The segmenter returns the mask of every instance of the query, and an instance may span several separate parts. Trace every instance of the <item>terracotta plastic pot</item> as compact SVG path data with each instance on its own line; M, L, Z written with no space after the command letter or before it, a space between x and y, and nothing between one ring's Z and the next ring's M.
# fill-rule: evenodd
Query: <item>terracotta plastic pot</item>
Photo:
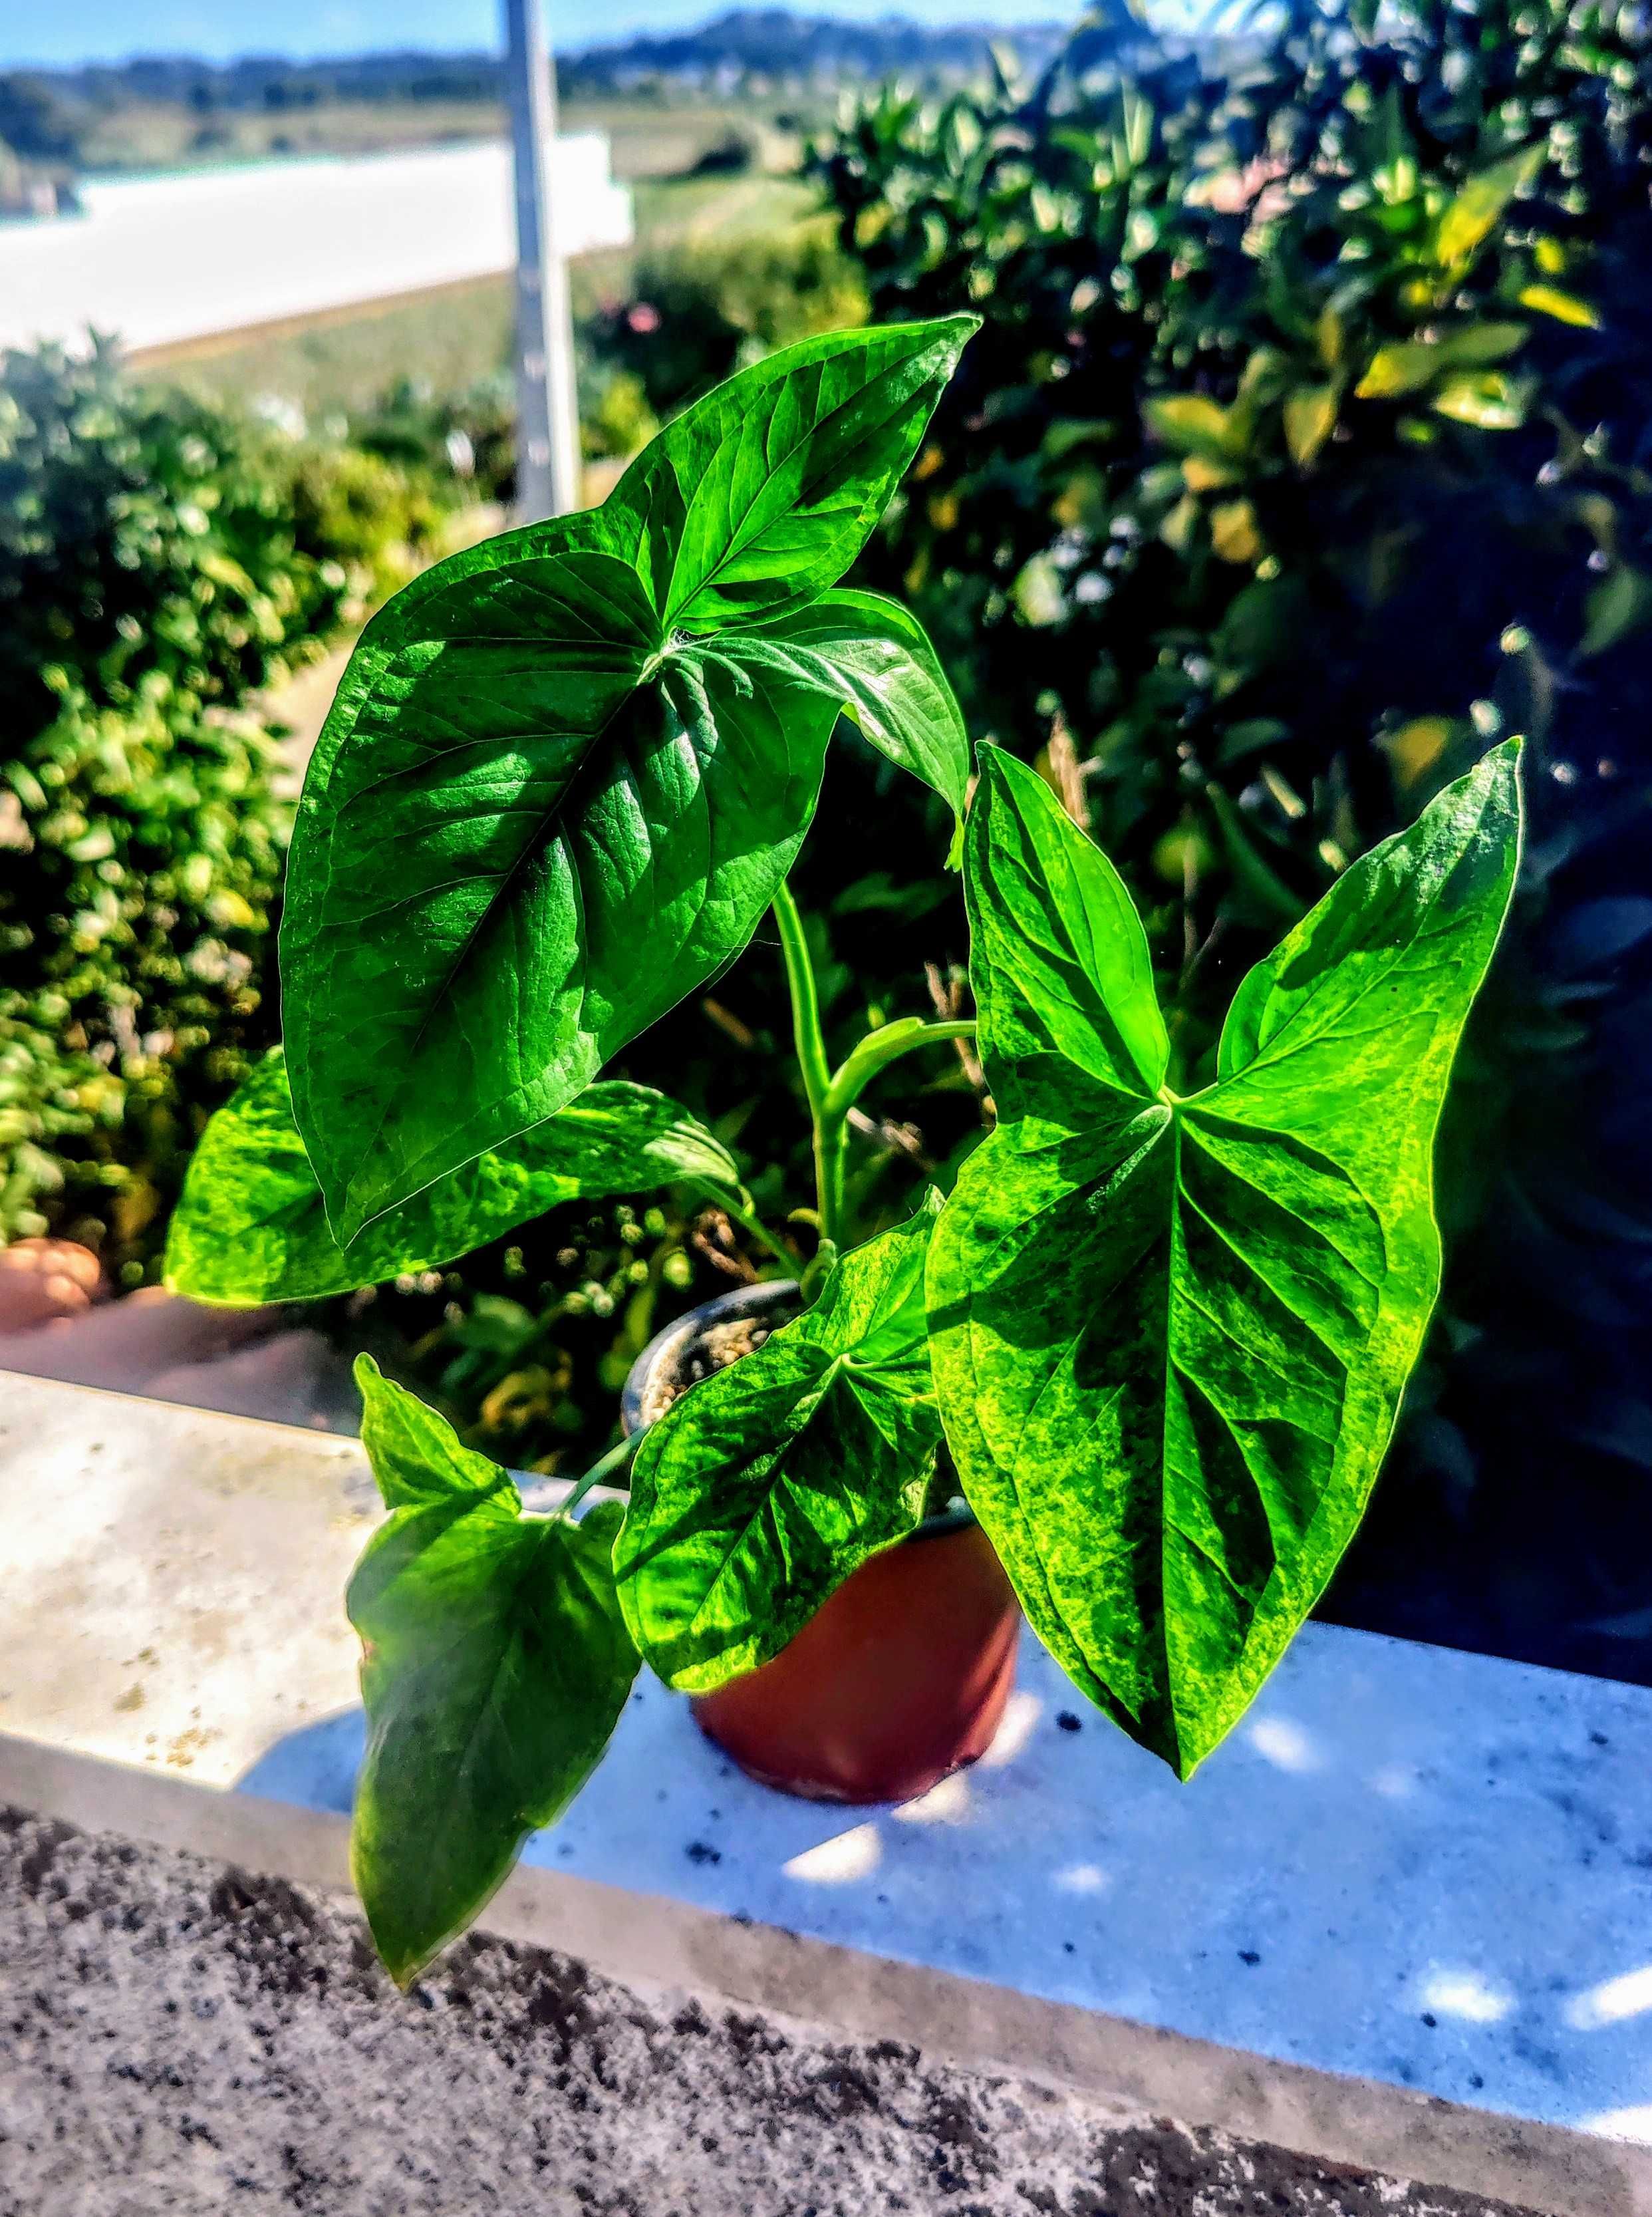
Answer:
M998 1727L1013 1682L1020 1614L1011 1587L985 1535L966 1510L930 1519L906 1540L863 1564L775 1658L692 1704L700 1728L749 1775L774 1788L808 1798L853 1803L909 1800L983 1753ZM678 1319L644 1350L626 1384L622 1414L627 1430L658 1413L663 1388L693 1379L707 1334L752 1318L780 1321L796 1305L796 1287L774 1284L735 1290Z

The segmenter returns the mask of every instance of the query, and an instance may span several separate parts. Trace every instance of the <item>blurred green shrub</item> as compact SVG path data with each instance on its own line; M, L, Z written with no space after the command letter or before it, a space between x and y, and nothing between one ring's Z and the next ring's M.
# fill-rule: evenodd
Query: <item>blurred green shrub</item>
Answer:
M699 154L685 174L696 177L745 175L754 167L760 151L755 137L736 125L719 135Z
M502 369L454 392L441 392L423 377L404 376L395 380L370 408L356 411L345 419L347 446L379 456L401 471L427 507L441 515L465 499L509 503L515 489L515 387L510 373Z
M1177 1045L1190 1075L1207 1061L1234 976L1346 866L1501 732L1527 732L1532 822L1524 900L1447 1141L1463 1158L1473 1222L1460 1226L1433 1362L1341 1605L1386 1623L1596 1668L1652 1669L1652 892L1647 860L1652 790L1652 34L1636 9L1551 1L1290 0L1266 33L1171 45L1124 12L1086 20L1045 73L929 102L894 88L853 99L813 160L881 320L975 306L985 318L867 571L911 596L963 695L973 727L1034 754L1151 905L1158 958L1177 994Z
M584 380L582 411L582 441L584 454L590 460L627 460L651 438L659 427L642 379L632 369L597 369Z
M274 1031L272 919L287 818L274 791L274 747L243 704L407 571L434 528L431 497L382 455L296 442L253 421L135 385L102 347L83 361L50 349L0 356L0 1240L51 1228L88 1239L129 1281L144 1275L195 1131Z
M343 618L364 582L319 547L298 544L290 507L291 461L274 434L188 398L148 393L123 379L113 351L104 347L80 361L52 348L0 355L0 689L12 738L27 737L55 715L66 682L102 707L134 701L145 678L157 675L203 704L236 701L285 668L293 642L327 630Z
M269 929L286 824L270 794L272 744L244 713L207 710L161 673L151 673L123 707L98 707L78 683L65 684L55 719L0 759L0 1240L49 1229L68 1231L140 1275L200 1124L274 1029Z

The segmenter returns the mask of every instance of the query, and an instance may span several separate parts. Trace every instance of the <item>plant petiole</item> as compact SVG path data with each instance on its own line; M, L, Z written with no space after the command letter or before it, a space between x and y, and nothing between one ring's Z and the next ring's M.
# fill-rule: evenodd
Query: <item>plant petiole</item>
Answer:
M803 921L789 887L782 884L774 897L772 910L780 935L791 999L796 1052L812 1125L817 1205L822 1239L842 1244L843 1179L846 1133L842 1117L829 1118L827 1103L832 1081L821 1022L817 984Z
M644 1424L607 1450L577 1482L557 1513L562 1518L570 1518L574 1510L595 1488L628 1467L648 1427Z
M825 1097L824 1115L841 1122L871 1079L881 1070L902 1056L933 1044L975 1035L976 1025L971 1019L929 1020L907 1017L878 1028L860 1041L831 1078Z

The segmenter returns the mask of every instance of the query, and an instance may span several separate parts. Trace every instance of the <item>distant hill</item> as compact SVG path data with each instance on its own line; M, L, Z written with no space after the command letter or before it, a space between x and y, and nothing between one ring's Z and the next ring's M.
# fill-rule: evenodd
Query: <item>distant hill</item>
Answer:
M559 73L568 91L590 93L660 78L696 83L755 76L780 81L903 73L952 76L980 65L997 29L989 22L931 27L894 14L876 21L848 21L774 8L732 9L699 28L678 33L642 35L559 57ZM201 117L245 111L299 112L339 102L442 103L498 101L502 91L500 59L488 52L391 52L307 61L253 54L221 65L177 56L133 59L125 63L14 73L0 83L23 83L56 109L61 135L72 135L76 111L104 110L133 102L184 107ZM1063 28L1054 21L1048 26L1016 28L1013 42L1024 59L1054 47Z
M560 65L564 80L587 89L631 84L649 77L685 78L757 75L775 80L908 74L954 74L977 66L985 59L990 41L1004 34L989 22L931 27L894 14L872 22L799 15L783 8L733 9L700 28L681 33L644 34L563 58ZM1018 28L1013 37L1024 58L1055 47L1063 28L1053 21L1049 25Z
M186 56L139 57L120 64L0 72L0 216L40 213L64 203L78 176L310 154L357 154L493 136L504 130L502 65L495 53L398 51L301 62L266 53L217 64ZM933 27L896 15L858 22L769 7L731 9L693 30L635 36L558 58L559 83L568 99L724 107L755 99L771 115L820 114L838 83L898 75L932 85L955 82L981 69L997 32L989 22ZM1007 34L1022 63L1037 65L1063 37L1055 22Z
M137 57L123 63L15 72L12 80L42 89L69 107L102 108L133 102L185 106L203 115L222 111L302 109L339 101L495 101L501 96L501 67L497 57L488 53L437 55L419 52L392 52L310 61L256 54L220 65L185 56Z

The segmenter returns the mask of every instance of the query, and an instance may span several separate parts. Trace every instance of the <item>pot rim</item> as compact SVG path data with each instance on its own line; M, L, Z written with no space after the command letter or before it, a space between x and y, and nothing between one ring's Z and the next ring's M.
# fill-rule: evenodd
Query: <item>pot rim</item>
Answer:
M639 1429L644 1397L655 1368L677 1343L710 1325L737 1317L764 1313L789 1303L800 1290L797 1281L775 1279L736 1287L687 1310L657 1331L638 1356L627 1375L621 1394L620 1423L624 1436L630 1437ZM968 1504L960 1504L925 1517L899 1544L943 1538L974 1526L978 1521Z
M643 1402L650 1379L661 1361L680 1342L712 1325L737 1317L764 1314L767 1311L784 1306L798 1295L800 1288L796 1281L780 1279L739 1286L688 1309L656 1332L633 1362L621 1393L620 1422L623 1433L629 1438L641 1425Z

